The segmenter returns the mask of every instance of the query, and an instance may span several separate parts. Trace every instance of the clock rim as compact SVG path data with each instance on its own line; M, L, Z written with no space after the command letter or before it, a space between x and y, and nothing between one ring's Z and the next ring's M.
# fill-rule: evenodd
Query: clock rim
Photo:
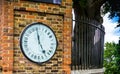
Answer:
M25 57L32 62L40 65L47 62L51 59L52 59L52 58L55 54L57 50L58 44L57 38L55 33L52 28L47 25L40 22L36 22L34 23L28 24L23 30L20 35L19 41L20 49ZM37 62L31 59L26 55L22 46L22 42L23 36L26 30L30 27L34 25L37 25L35 24L43 25L50 29L53 33L55 37L56 42L56 46L55 51L51 57L45 61L43 62Z

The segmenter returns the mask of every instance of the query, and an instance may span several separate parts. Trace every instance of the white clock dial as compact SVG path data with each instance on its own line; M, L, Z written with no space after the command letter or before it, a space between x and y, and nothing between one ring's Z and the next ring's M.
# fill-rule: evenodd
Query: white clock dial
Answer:
M35 23L33 24L32 24L26 27L22 33L20 39L20 47L23 53L27 58L33 62L40 64L45 62L51 59L55 53L57 46L57 40L55 35L52 29L46 25L41 23Z

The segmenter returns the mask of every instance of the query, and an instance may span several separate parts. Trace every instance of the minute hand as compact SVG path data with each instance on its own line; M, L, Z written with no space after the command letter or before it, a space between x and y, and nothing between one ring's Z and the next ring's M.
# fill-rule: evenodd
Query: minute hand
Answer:
M38 33L38 29L36 29L37 33L38 43L43 51L44 51L42 46L40 42L40 37Z
M37 34L38 44L40 44L39 34L38 33L38 29L36 29Z

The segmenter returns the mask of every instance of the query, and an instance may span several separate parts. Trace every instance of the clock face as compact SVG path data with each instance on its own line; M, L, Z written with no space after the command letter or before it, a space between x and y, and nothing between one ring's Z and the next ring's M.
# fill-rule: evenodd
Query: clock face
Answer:
M57 46L57 40L55 35L52 29L46 25L41 23L34 23L30 25L25 28L21 35L20 40L20 47L22 51L26 58L27 58L31 61L39 64L46 62L52 58L55 53Z

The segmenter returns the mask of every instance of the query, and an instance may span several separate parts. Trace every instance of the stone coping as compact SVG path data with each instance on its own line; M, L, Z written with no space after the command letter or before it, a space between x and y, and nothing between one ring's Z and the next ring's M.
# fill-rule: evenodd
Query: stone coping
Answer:
M82 70L73 70L72 69L71 74L104 74L105 69L103 68L99 69L94 69Z

